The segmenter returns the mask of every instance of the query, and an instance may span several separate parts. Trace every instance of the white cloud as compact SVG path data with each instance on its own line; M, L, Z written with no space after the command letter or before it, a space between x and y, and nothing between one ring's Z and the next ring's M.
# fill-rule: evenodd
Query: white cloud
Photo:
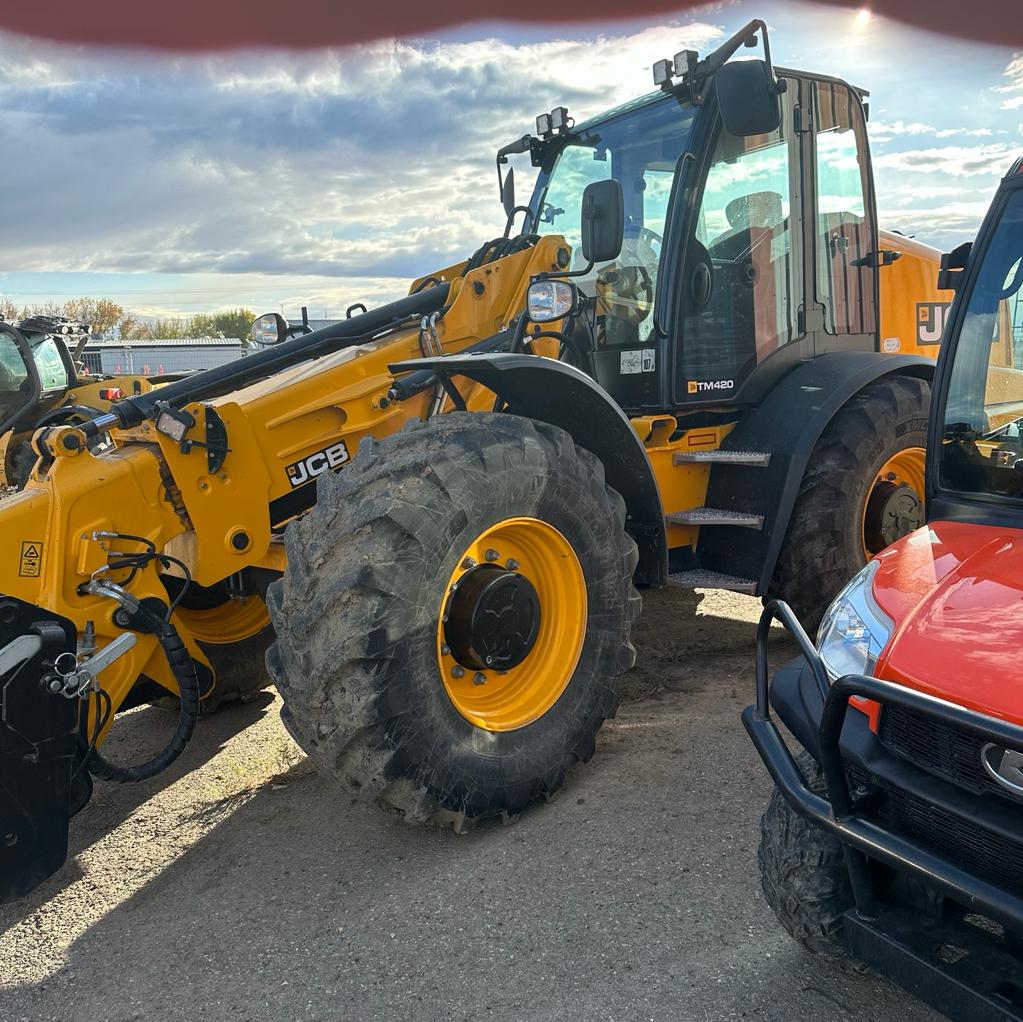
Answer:
M1023 108L1023 52L1015 54L1003 73L1005 78L1009 80L1008 84L995 88L998 93L1007 94L1008 98L1003 101L1002 108L1006 110Z

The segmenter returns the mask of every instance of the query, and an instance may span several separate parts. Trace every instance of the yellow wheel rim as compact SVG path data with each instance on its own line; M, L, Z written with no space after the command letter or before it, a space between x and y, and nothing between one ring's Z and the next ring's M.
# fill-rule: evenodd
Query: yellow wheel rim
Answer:
M865 555L868 561L897 538L923 523L923 512L925 496L925 449L920 447L908 447L891 456L878 471L864 507L862 527L862 538ZM914 512L907 488L915 494L918 507Z
M460 554L439 608L437 627L437 658L445 690L458 712L477 727L495 732L516 730L537 720L552 708L564 691L576 670L586 633L587 595L583 571L572 545L557 529L539 519L523 517L504 520L484 531ZM495 658L490 665L484 662L491 652Z
M239 599L229 599L220 606L204 610L180 608L176 611L176 616L198 642L220 645L234 643L251 637L257 634L270 623L269 613L265 603L257 597L252 596Z

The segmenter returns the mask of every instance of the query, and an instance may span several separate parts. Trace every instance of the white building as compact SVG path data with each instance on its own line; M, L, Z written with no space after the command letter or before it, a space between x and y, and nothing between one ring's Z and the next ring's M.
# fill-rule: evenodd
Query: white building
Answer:
M205 337L193 338L114 340L90 339L84 351L83 360L87 369L92 372L115 375L128 374L161 375L167 373L213 368L233 361L246 354L241 341L236 338Z

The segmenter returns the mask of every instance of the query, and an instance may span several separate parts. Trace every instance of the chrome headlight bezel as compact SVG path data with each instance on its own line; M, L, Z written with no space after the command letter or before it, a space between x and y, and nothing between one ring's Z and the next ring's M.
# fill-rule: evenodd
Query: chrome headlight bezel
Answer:
M880 566L878 560L872 560L850 581L831 604L822 619L817 638L817 649L831 682L842 676L853 674L870 676L882 651L887 644L894 629L894 622L878 605L873 594L873 581Z

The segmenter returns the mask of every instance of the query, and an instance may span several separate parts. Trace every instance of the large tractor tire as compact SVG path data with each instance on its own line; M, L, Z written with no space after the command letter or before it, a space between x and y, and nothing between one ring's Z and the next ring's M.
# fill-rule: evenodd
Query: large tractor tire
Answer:
M638 549L624 530L625 503L604 481L603 465L558 428L509 415L453 413L416 423L381 441L365 440L353 465L319 480L316 507L286 532L288 571L267 593L277 638L266 659L284 702L283 718L292 735L324 773L404 814L407 820L464 826L489 817L509 818L560 787L574 762L591 758L597 732L617 706L612 680L635 662L629 633L641 603L632 583Z
M209 588L193 585L187 591L178 612L179 618L196 640L216 674L216 682L212 691L202 699L200 706L203 715L213 713L225 703L250 700L272 684L266 665L266 652L274 640L274 632L265 602L257 594L241 599L232 599L223 583ZM177 705L177 698L165 697L169 705Z
M924 523L924 461L930 389L928 381L906 376L888 376L869 385L853 397L837 414L814 447L801 486L772 582L770 597L786 600L811 634L835 595L876 553Z
M841 957L844 953L840 939L843 914L855 903L840 841L797 814L776 787L761 821L761 836L758 855L762 887L768 904L788 933L811 952L830 958ZM826 790L820 767L805 750L796 761L814 793L824 795Z

